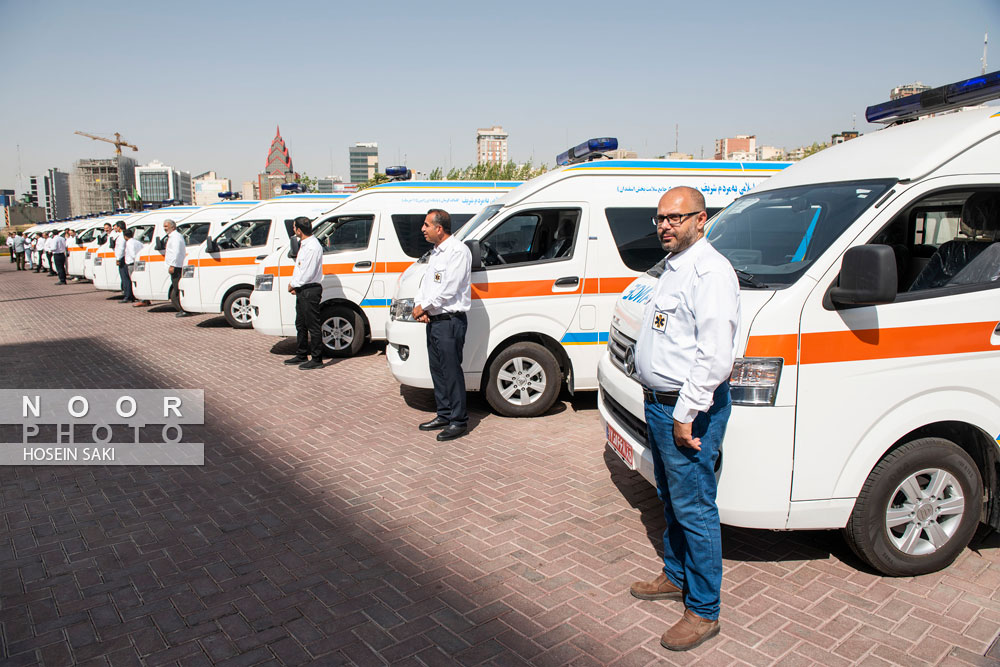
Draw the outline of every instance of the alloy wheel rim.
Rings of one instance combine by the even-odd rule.
[[[965,498],[958,480],[950,472],[937,468],[928,468],[912,474],[902,481],[891,495],[885,517],[885,527],[887,535],[896,548],[909,555],[928,555],[942,548],[953,536],[961,524],[965,509]]]

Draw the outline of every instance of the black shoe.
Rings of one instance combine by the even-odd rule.
[[[430,431],[444,428],[449,425],[449,420],[439,416],[437,416],[429,421],[419,424],[418,428],[423,431]]]
[[[58,281],[54,284],[59,285],[65,285],[67,284],[66,281]]]
[[[458,438],[467,433],[467,426],[450,425],[436,435],[436,439],[439,441],[445,441]]]
[[[299,369],[305,370],[319,368],[323,367],[322,361],[317,359],[312,359],[299,365]]]
[[[283,363],[287,365],[296,365],[304,363],[308,361],[308,357],[300,356],[296,356],[285,360]]]
[[[184,311],[182,311],[175,314],[175,317],[179,318],[183,317],[187,317],[191,315],[192,314]]]

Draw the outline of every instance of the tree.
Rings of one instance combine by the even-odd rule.
[[[814,154],[819,152],[829,147],[827,143],[820,144],[815,141],[809,148],[805,148],[804,152],[803,157],[807,157]]]
[[[391,178],[383,173],[376,172],[372,178],[358,186],[358,191],[383,183],[391,181]]]
[[[447,180],[512,180],[521,181],[528,180],[548,171],[548,167],[544,164],[536,168],[529,162],[519,166],[513,162],[508,162],[504,164],[496,163],[485,163],[470,165],[464,168],[451,168],[447,175]],[[436,180],[434,174],[440,175],[441,169],[436,167],[432,174],[432,180]]]
[[[442,180],[443,171],[441,167],[435,167],[429,174],[428,180]]]
[[[306,192],[316,192],[317,183],[317,179],[310,177],[307,173],[303,172],[296,181],[305,188]]]

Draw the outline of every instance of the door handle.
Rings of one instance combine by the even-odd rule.
[[[355,269],[366,269],[372,267],[372,261],[361,261],[355,263],[354,266]]]
[[[580,279],[574,276],[575,277],[563,277],[556,280],[554,284],[555,287],[568,287],[575,286],[579,285]]]
[[[255,259],[260,260],[264,259],[268,256],[266,255],[259,255],[255,257],[257,258]]]

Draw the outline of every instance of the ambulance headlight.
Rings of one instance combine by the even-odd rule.
[[[412,311],[414,307],[414,299],[410,298],[404,299],[394,299],[390,305],[390,318],[394,321],[416,321],[412,315]]]
[[[754,406],[773,405],[774,403],[783,362],[782,358],[738,358],[735,362],[730,381],[732,404]]]
[[[102,258],[98,256],[98,257],[95,258],[95,266],[102,266],[103,262],[103,258]]]
[[[85,260],[89,260],[92,258],[93,254],[91,251],[86,251],[85,254]]]
[[[254,291],[271,291],[273,288],[274,275],[269,273],[260,274],[255,277]]]
[[[191,265],[187,265],[183,267],[182,278],[193,278],[195,274],[195,266]]]
[[[146,265],[146,261],[135,261],[133,271],[136,272],[140,272],[145,271]]]

